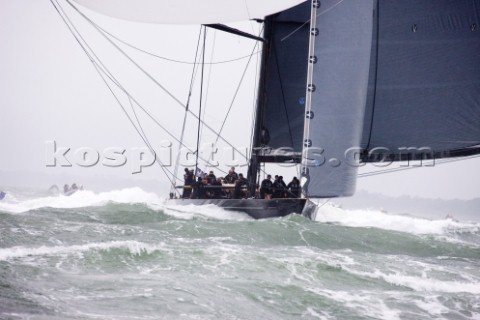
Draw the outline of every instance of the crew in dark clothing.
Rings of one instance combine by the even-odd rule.
[[[281,180],[279,176],[277,174],[273,183],[273,193],[272,198],[283,198],[284,193],[285,189],[284,188]]]
[[[213,171],[210,171],[208,177],[207,175],[208,184],[214,184],[214,183],[216,180],[216,176],[215,176]]]
[[[236,199],[244,198],[246,197],[246,192],[249,192],[248,191],[248,180],[242,176],[244,175],[240,173],[239,175],[239,179],[235,182],[234,197]],[[247,191],[245,192],[244,193],[244,189],[247,189]]]
[[[239,179],[239,175],[235,172],[235,168],[233,167],[232,166],[227,175],[226,175],[224,179],[227,184],[233,184]]]
[[[283,179],[283,176],[279,176],[279,180],[282,186],[282,191],[283,189],[282,196],[280,197],[284,198],[286,197],[287,191],[287,186]]]
[[[205,197],[205,190],[204,183],[201,177],[198,177],[197,181],[193,186],[193,192],[191,196],[192,199],[204,199]]]
[[[182,198],[190,198],[192,191],[192,186],[194,183],[195,182],[194,179],[193,171],[189,171],[189,169],[187,168],[185,168],[184,181],[184,187],[182,195]]]
[[[271,180],[271,175],[267,175],[267,178],[262,181],[260,189],[260,198],[263,199],[271,199],[271,198],[273,191],[272,189],[273,185],[272,181]]]
[[[301,190],[300,181],[296,178],[298,177],[294,177],[291,182],[287,185],[288,195],[287,197],[292,198],[299,198],[300,196]]]
[[[211,185],[213,186],[211,194],[212,194],[214,199],[218,199],[225,198],[224,191],[223,193],[222,186],[222,180],[221,178],[217,178]]]

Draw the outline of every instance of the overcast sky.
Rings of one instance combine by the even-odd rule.
[[[48,141],[56,141],[58,147],[77,149],[86,146],[98,151],[102,160],[104,151],[111,146],[126,149],[128,157],[134,148],[145,146],[112,95],[51,4],[49,0],[0,0],[0,83],[1,87],[0,132],[0,187],[14,173],[33,177],[63,175],[98,177],[112,176],[131,181],[133,186],[138,179],[149,179],[168,183],[158,166],[145,169],[142,174],[131,175],[132,167],[110,168],[101,165],[85,168],[75,165],[67,168],[46,166]],[[358,179],[357,189],[392,195],[407,195],[434,198],[454,198],[467,199],[479,197],[480,163],[479,158]],[[112,70],[134,95],[169,130],[178,136],[183,118],[183,108],[138,71],[133,72],[127,61],[111,48],[76,15],[76,24]],[[99,16],[86,11],[90,17],[121,39],[161,56],[183,61],[193,61],[199,30],[199,26],[158,26],[126,22]],[[225,114],[233,98],[248,59],[243,59],[236,62],[205,67],[205,93],[207,97],[205,119],[216,128],[220,127]],[[236,147],[246,147],[249,142],[257,66],[256,57],[250,64],[225,127],[224,134]],[[148,71],[181,102],[186,103],[192,70],[192,65],[167,62],[141,54],[124,47]],[[254,41],[210,31],[208,41],[219,45],[214,51],[207,51],[206,61],[223,61],[245,56],[256,50]],[[167,140],[175,141],[137,109],[143,128],[157,149]],[[196,122],[190,118],[186,125],[190,128],[187,144],[194,147],[196,132]],[[250,32],[258,32],[260,26],[252,21],[236,25]],[[369,172],[378,168],[365,167],[360,169],[360,173]],[[198,110],[198,101],[194,95],[192,107]],[[75,161],[73,151],[67,155],[71,162]],[[51,185],[53,181],[45,181],[45,185]],[[67,9],[66,2],[59,1]],[[387,168],[398,167],[397,163]]]

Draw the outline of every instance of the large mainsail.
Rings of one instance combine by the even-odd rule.
[[[364,126],[362,148],[366,149],[364,161],[395,160],[403,160],[419,158],[436,158],[465,155],[479,153],[480,146],[480,0],[441,0],[429,1],[405,0],[399,1],[379,0],[376,18],[374,44],[372,48],[373,57],[371,67],[370,87]]]

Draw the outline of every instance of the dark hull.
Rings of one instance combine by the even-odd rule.
[[[213,204],[226,210],[244,212],[256,219],[260,219],[278,217],[282,217],[294,213],[301,214],[305,206],[307,199],[295,199],[273,199],[269,200],[259,199],[171,199],[167,201],[167,204],[172,205],[204,205]]]

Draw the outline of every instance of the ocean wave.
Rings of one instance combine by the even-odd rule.
[[[245,213],[232,211],[228,211],[221,208],[212,204],[199,206],[191,204],[191,205],[180,206],[178,205],[174,206],[166,205],[157,205],[149,206],[153,209],[161,209],[166,214],[178,219],[187,220],[191,220],[196,218],[205,219],[228,220],[239,221],[252,220],[252,218]]]
[[[158,211],[162,211],[166,214],[176,219],[189,220],[198,218],[241,221],[251,219],[247,214],[239,212],[227,211],[214,205],[195,206],[197,205],[177,206],[167,205],[164,198],[159,197],[153,193],[146,192],[139,187],[124,189],[98,193],[91,191],[79,191],[70,196],[66,196],[60,195],[56,196],[36,197],[24,200],[17,200],[13,194],[5,201],[0,202],[0,212],[15,214],[25,213],[30,211],[44,208],[67,209],[72,209],[88,207],[98,207],[105,206],[111,203],[131,205],[132,204],[143,204],[150,209]]]
[[[16,200],[14,194],[6,201],[0,202],[0,211],[8,213],[22,213],[43,208],[62,208],[66,209],[99,206],[103,206],[109,203],[114,203],[131,204],[142,203],[149,204],[162,203],[164,200],[153,193],[144,192],[141,188],[135,187],[126,189],[97,193],[90,191],[79,191],[70,196],[52,196],[33,198],[21,201]]]
[[[441,280],[424,276],[415,276],[402,274],[397,272],[393,273],[386,273],[379,270],[376,270],[372,272],[363,272],[350,269],[349,272],[357,275],[374,279],[380,279],[390,284],[397,286],[401,286],[409,288],[415,291],[424,292],[462,293],[480,294],[480,283],[478,282],[451,281]]]
[[[16,258],[21,258],[35,256],[46,256],[69,255],[83,253],[94,250],[101,250],[106,251],[114,249],[127,249],[132,255],[150,254],[156,251],[165,250],[165,248],[163,244],[154,245],[136,241],[129,240],[127,241],[113,241],[97,243],[90,243],[81,245],[61,246],[50,246],[30,247],[20,246],[0,249],[0,261],[3,261]]]
[[[476,223],[461,222],[448,218],[436,220],[432,220],[406,215],[396,214],[392,214],[380,211],[370,210],[346,210],[328,203],[318,208],[315,221],[326,223],[335,223],[351,227],[370,227],[419,235],[436,235],[450,233],[480,233],[480,224]]]

